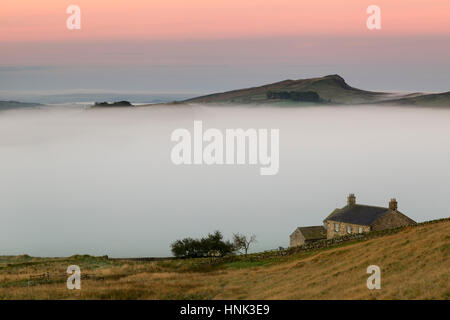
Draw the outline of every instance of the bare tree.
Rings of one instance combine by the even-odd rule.
[[[257,236],[253,235],[249,237],[246,236],[238,233],[234,234],[233,235],[233,243],[235,247],[236,250],[243,250],[245,253],[247,255],[249,248],[251,244],[256,242],[256,237]]]

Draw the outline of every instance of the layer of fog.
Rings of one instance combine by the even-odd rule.
[[[173,240],[188,236],[197,237],[219,229],[229,238],[235,232],[257,235],[258,241],[254,251],[288,246],[290,233],[298,226],[318,225],[334,208],[344,206],[347,193],[356,193],[357,202],[384,206],[392,196],[399,200],[399,209],[417,221],[448,217],[448,185],[450,181],[450,110],[355,106],[349,107],[273,108],[181,106],[126,109],[87,110],[81,107],[16,110],[0,112],[0,254],[27,254],[41,256],[64,256],[80,253],[120,257],[131,256],[166,256],[170,254],[169,245]],[[202,120],[205,128],[255,128],[280,129],[280,170],[277,176],[259,176],[259,166],[174,166],[169,155],[174,143],[170,141],[171,132],[178,128],[192,129],[194,120]]]

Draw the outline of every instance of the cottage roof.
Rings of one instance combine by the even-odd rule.
[[[333,210],[327,217],[327,218],[324,219],[324,221],[328,220],[333,216],[337,214],[339,212],[340,212],[341,209],[337,208]]]
[[[310,226],[308,227],[300,227],[298,228],[305,238],[305,240],[314,240],[326,238],[326,229],[322,226]]]
[[[365,225],[369,226],[375,221],[391,209],[381,207],[355,204],[353,205],[348,205],[343,208],[338,210],[334,210],[325,220],[330,220],[340,222],[356,224],[361,225]]]

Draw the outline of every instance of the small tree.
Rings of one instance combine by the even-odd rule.
[[[233,243],[236,250],[243,250],[245,254],[246,255],[247,255],[249,248],[251,244],[256,242],[256,236],[254,235],[248,237],[244,235],[237,233],[233,235]]]

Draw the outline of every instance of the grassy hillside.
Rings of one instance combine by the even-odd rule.
[[[28,256],[0,257],[0,298],[5,299],[156,299],[450,299],[450,220],[437,223],[408,227],[394,234],[361,242],[346,243],[335,247],[298,253],[291,255],[268,255],[262,259],[260,255],[241,256],[232,260],[223,260],[211,265],[207,259],[187,260],[142,261],[109,259],[105,257],[75,256],[68,258],[33,258]],[[81,290],[68,291],[65,285],[67,277],[65,270],[71,264],[80,265],[82,272]],[[373,263],[381,268],[381,290],[368,290],[366,286],[366,268]],[[48,276],[38,277],[48,271]]]

